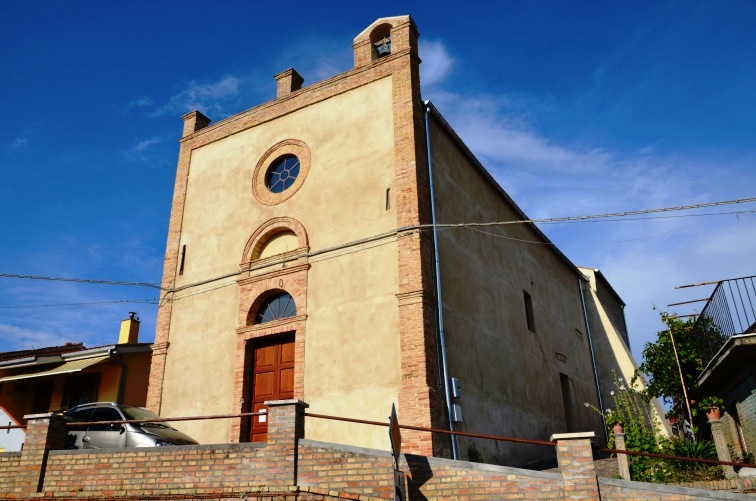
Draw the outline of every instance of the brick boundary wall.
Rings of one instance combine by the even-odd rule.
[[[685,501],[708,500],[725,500],[752,501],[756,498],[753,494],[737,493],[718,490],[708,490],[662,484],[654,484],[604,478],[598,478],[601,500],[633,500],[642,499],[658,501]]]
[[[59,450],[65,437],[64,418],[48,414],[28,416],[27,440],[21,453],[0,453],[0,499],[60,499],[116,500],[189,499],[307,500],[334,499],[372,500],[394,498],[392,457],[387,452],[304,440],[304,403],[296,400],[269,401],[269,442],[253,443],[99,450]],[[408,499],[508,499],[531,500],[554,499],[613,500],[642,499],[670,501],[711,499],[754,500],[751,495],[608,479],[596,477],[591,454],[591,433],[555,435],[560,473],[550,473],[448,460],[409,454],[401,456],[399,468],[406,473]]]

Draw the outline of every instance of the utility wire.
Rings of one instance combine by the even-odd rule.
[[[136,282],[114,281],[110,281],[91,279],[75,278],[53,277],[29,275],[10,274],[0,273],[0,278],[9,278],[26,279],[52,281],[73,282],[81,283],[100,284],[111,285],[134,286],[148,287],[152,288],[161,289],[163,288],[157,284]]]
[[[640,210],[615,213],[560,217],[552,218],[506,221],[475,223],[441,224],[435,225],[439,228],[450,227],[492,226],[521,224],[555,223],[564,222],[583,221],[601,219],[617,218],[647,214],[698,209],[717,206],[731,205],[745,203],[756,202],[756,197],[734,200],[699,204],[683,206]],[[423,225],[418,225],[419,228],[433,227],[432,223]],[[754,211],[742,211],[745,213]]]
[[[699,209],[711,207],[756,202],[756,197],[749,198],[681,206],[650,209],[612,213],[537,219],[475,223],[438,224],[434,226],[439,229],[458,228],[467,228],[499,226],[518,224],[536,224],[592,221],[600,219],[619,220],[611,218],[621,218],[640,215]],[[172,293],[240,275],[244,271],[236,271],[219,276],[174,288],[167,289],[152,283],[96,280],[92,279],[53,277],[0,273],[0,278],[11,278],[71,282],[110,285],[135,286],[154,288],[167,293]],[[415,232],[433,228],[434,224],[424,224],[404,227],[312,252],[307,254],[308,258],[393,237],[400,237],[407,236]],[[264,267],[289,262],[301,257],[297,256],[270,263],[266,263]],[[742,211],[737,214],[751,213],[754,211]],[[245,271],[252,271],[260,267],[254,267]]]
[[[157,304],[157,299],[145,299],[141,300],[119,300],[95,302],[66,303],[54,304],[25,305],[11,306],[0,306],[0,309],[13,309],[30,308],[53,307],[78,306],[85,305],[101,305],[108,304],[127,303],[150,304]]]

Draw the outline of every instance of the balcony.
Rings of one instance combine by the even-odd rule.
[[[693,335],[698,348],[704,359],[704,366],[708,365],[732,336],[756,333],[756,276],[747,277],[725,280],[718,282],[711,296],[704,307],[693,329]]]

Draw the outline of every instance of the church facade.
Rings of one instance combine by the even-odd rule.
[[[265,400],[296,398],[309,403],[308,412],[383,422],[395,403],[401,424],[544,440],[554,433],[593,430],[604,437],[602,418],[582,404],[599,405],[599,356],[591,345],[592,330],[604,328],[590,323],[585,301],[593,301],[586,276],[538,230],[473,155],[431,103],[421,100],[417,27],[408,16],[379,19],[354,39],[354,69],[302,88],[303,79],[293,68],[277,75],[277,98],[214,124],[198,111],[185,114],[162,283],[166,290],[159,309],[147,405],[165,417],[265,411]],[[523,464],[549,453],[530,446],[494,443],[421,432],[405,432],[403,451],[466,459],[483,455],[501,464]],[[318,419],[307,419],[306,438],[388,450],[386,428]],[[204,443],[266,440],[266,416],[256,418],[187,422],[182,428]],[[503,226],[477,227],[468,223],[512,222]]]

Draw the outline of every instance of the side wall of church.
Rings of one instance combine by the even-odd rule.
[[[551,432],[593,431],[603,436],[599,416],[582,404],[597,401],[578,281],[579,274],[526,223],[494,226],[443,228],[438,231],[445,333],[450,376],[460,379],[461,397],[453,401],[461,406],[463,421],[455,426],[463,431],[548,441]],[[455,140],[432,117],[431,122],[431,145],[438,224],[512,222],[522,219],[493,184],[481,174]],[[502,464],[522,464],[542,458],[552,452],[533,446],[460,439],[460,452],[463,459],[482,458]],[[530,297],[532,315],[529,323],[525,295]]]

